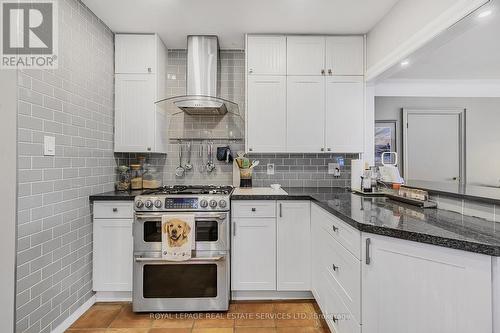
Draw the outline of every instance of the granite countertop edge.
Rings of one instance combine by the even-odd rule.
[[[258,195],[231,195],[231,201],[252,200],[309,200],[341,220],[360,231],[394,238],[412,241],[470,252],[491,256],[500,257],[500,247],[486,244],[442,237],[425,233],[416,232],[360,223],[311,195],[309,194],[301,193],[299,194],[277,195],[256,194]],[[112,192],[114,191],[89,196],[89,201],[133,201],[136,195],[141,193],[125,192]]]

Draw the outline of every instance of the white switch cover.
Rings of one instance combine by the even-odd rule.
[[[269,163],[268,165],[267,163],[267,175],[274,175],[275,167],[273,163]]]
[[[47,156],[55,156],[55,137],[53,136],[44,136],[44,155]]]

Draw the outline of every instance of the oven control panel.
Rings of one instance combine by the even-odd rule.
[[[230,195],[224,195],[190,196],[177,197],[167,196],[157,196],[145,195],[143,196],[137,196],[134,201],[135,211],[143,212],[148,211],[157,211],[155,212],[164,211],[229,211]]]

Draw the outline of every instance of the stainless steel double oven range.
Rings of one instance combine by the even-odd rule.
[[[144,193],[135,198],[135,217],[133,229],[134,243],[133,296],[133,308],[134,312],[173,311],[228,311],[230,294],[230,198],[233,188],[229,186],[174,186]],[[189,213],[195,215],[195,228],[194,232],[196,247],[190,260],[178,262],[162,260],[161,249],[161,221],[163,215]]]

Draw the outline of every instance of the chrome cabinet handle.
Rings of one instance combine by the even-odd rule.
[[[332,75],[332,69],[328,69],[328,74],[331,75]]]
[[[117,212],[119,210],[117,208],[113,208],[112,210],[113,212]]]
[[[147,68],[149,74],[150,73],[152,72],[152,68],[150,67]]]
[[[323,75],[325,75],[325,71],[323,68],[321,71],[322,76]]]
[[[253,148],[249,148],[249,151],[253,151]]]
[[[320,150],[322,153],[325,149],[324,148],[320,148]]]
[[[147,151],[151,151],[151,147],[147,147]]]
[[[339,269],[339,266],[337,266],[334,264],[332,264],[332,268],[335,272],[336,271]]]
[[[252,213],[253,212],[256,212],[256,208],[252,207],[254,208],[251,208]]]
[[[365,260],[366,265],[370,265],[371,261],[370,255],[370,251],[371,239],[369,238],[367,238],[365,242],[366,242],[365,257],[366,257]]]
[[[331,149],[332,148],[327,148],[327,152],[328,150],[330,153]]]
[[[253,69],[251,67],[249,70],[249,73],[253,73]]]
[[[336,315],[332,315],[332,321],[335,323],[337,323],[338,319],[334,316]]]
[[[233,236],[236,236],[236,223],[234,222],[232,223],[233,229]]]
[[[338,231],[338,227],[337,227],[334,225],[332,225],[332,228],[334,232],[337,232]]]
[[[283,217],[282,212],[282,203],[280,203],[279,206],[279,216],[280,218]]]

